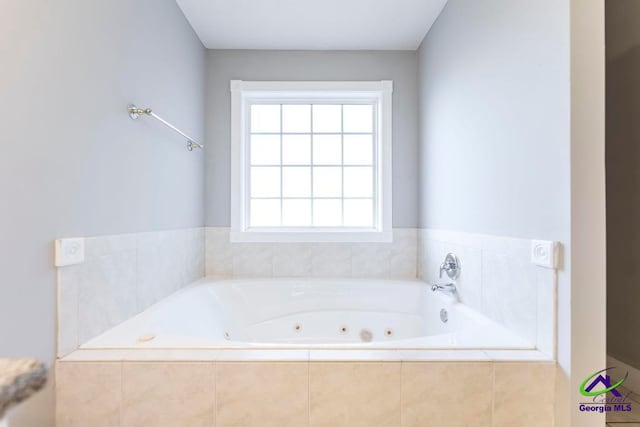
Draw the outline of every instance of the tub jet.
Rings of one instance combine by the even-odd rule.
[[[366,342],[371,342],[373,338],[373,333],[368,329],[363,329],[360,331],[360,335],[361,341]]]

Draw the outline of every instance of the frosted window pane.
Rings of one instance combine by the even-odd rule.
[[[283,164],[298,164],[303,165],[310,164],[311,158],[311,135],[283,135]]]
[[[344,167],[344,197],[373,197],[373,169],[370,167]]]
[[[282,105],[283,125],[283,132],[302,133],[311,131],[311,105]]]
[[[311,168],[307,167],[285,167],[283,170],[283,197],[311,197]]]
[[[324,164],[326,165],[341,164],[342,152],[342,143],[340,135],[314,135],[313,140],[313,160],[314,164]]]
[[[348,226],[369,227],[373,227],[373,205],[372,200],[368,199],[362,200],[344,200],[344,225]]]
[[[283,200],[282,225],[287,226],[311,226],[311,201],[307,199],[308,200]]]
[[[342,130],[342,110],[341,105],[313,105],[313,129],[314,133],[340,133]]]
[[[269,133],[280,132],[280,105],[251,105],[251,132],[258,133]]]
[[[344,105],[344,132],[372,132],[373,128],[373,105]]]
[[[253,227],[355,227],[370,228],[374,226],[378,204],[376,200],[377,178],[374,174],[376,170],[376,105],[362,105],[355,99],[349,104],[313,104],[309,98],[306,105],[284,100],[280,101],[271,100],[272,104],[249,104],[248,155],[248,193],[247,207],[249,211],[248,226]]]
[[[373,165],[373,139],[371,135],[344,135],[344,164],[361,165]]]
[[[280,200],[251,200],[251,204],[250,225],[254,227],[265,226],[280,226]]]
[[[280,167],[251,167],[251,197],[280,197]]]
[[[251,165],[276,165],[280,163],[280,135],[251,135]]]
[[[313,193],[314,197],[341,197],[342,189],[342,185],[341,168],[337,167],[318,167],[313,169]]]
[[[342,226],[342,204],[340,199],[322,199],[320,200],[315,200],[313,208],[314,218],[314,226]]]

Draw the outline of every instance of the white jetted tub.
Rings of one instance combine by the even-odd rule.
[[[296,279],[200,280],[156,304],[145,311],[84,344],[81,348],[306,348],[417,348],[530,349],[535,347],[504,327],[442,292],[433,292],[426,283],[414,280],[324,279]]]

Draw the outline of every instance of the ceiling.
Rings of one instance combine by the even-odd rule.
[[[213,49],[290,49],[313,50],[416,50],[448,0],[226,0],[176,0],[188,20],[206,47]]]

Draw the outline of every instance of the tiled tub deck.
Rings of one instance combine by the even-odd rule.
[[[530,264],[530,240],[430,230],[395,229],[393,244],[279,244],[271,246],[229,243],[228,228],[204,228],[88,238],[86,242],[87,262],[59,270],[58,359],[56,363],[57,426],[100,427],[216,427],[409,427],[553,426],[556,365],[547,355],[555,354],[555,305],[556,271]],[[86,342],[129,319],[205,275],[228,278],[251,277],[334,277],[422,280],[430,284],[438,279],[438,268],[446,252],[454,252],[462,258],[463,272],[456,282],[460,301],[516,333],[539,350],[297,350],[221,349],[125,350],[77,350]]]
[[[426,427],[489,426],[502,427],[553,426],[555,364],[536,351],[412,350],[310,350],[79,350],[56,362],[57,427],[83,426],[160,427],[164,426],[241,427],[342,427]]]

